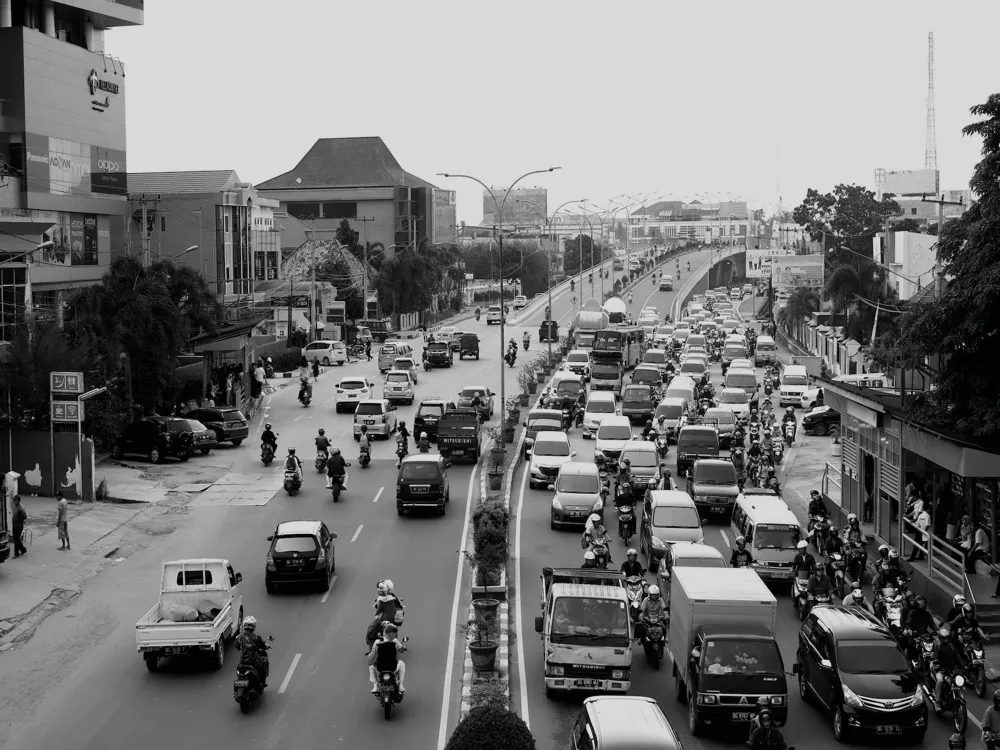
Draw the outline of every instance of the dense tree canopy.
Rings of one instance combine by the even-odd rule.
[[[882,338],[874,356],[886,367],[901,366],[909,369],[936,370],[937,389],[912,396],[907,404],[912,416],[928,424],[974,436],[1000,438],[1000,400],[996,391],[1000,369],[1000,194],[1000,94],[993,94],[983,103],[970,108],[973,115],[981,119],[963,128],[963,134],[983,138],[982,159],[976,167],[969,187],[981,198],[961,217],[945,224],[938,246],[938,257],[947,280],[941,295],[912,307],[902,314],[898,329]]]
[[[607,259],[611,258],[613,254],[611,250],[594,241],[589,235],[579,235],[575,237],[567,239],[565,245],[564,265],[565,273],[569,276],[579,274],[581,266],[581,255],[580,250],[582,242],[582,266],[585,270]]]
[[[546,253],[540,249],[535,241],[517,240],[504,240],[503,277],[506,281],[518,279],[522,282],[523,293],[529,296],[542,292],[547,288],[548,274]],[[496,242],[485,241],[462,250],[462,257],[465,263],[465,272],[471,274],[477,279],[500,279],[500,264],[499,247]]]
[[[402,250],[398,249],[394,257],[383,262],[375,283],[383,311],[388,314],[420,312],[430,308],[432,297],[443,290],[445,279],[449,277],[449,270],[459,258],[455,246],[440,246],[422,242],[417,250],[408,249]]]
[[[831,255],[836,265],[847,264],[858,266],[856,256],[845,252],[842,247],[871,258],[871,239],[883,229],[886,215],[895,216],[901,214],[901,209],[891,194],[886,194],[879,202],[873,192],[859,185],[838,184],[832,192],[822,194],[810,187],[803,202],[792,211],[794,221],[805,228],[813,241],[826,242],[825,250],[832,250]]]

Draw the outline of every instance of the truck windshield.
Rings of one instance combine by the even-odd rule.
[[[707,465],[700,465],[696,464],[694,482],[698,484],[704,484],[722,486],[731,485],[735,485],[737,480],[735,468],[732,464],[722,465],[709,464]]]
[[[784,550],[795,549],[800,539],[801,532],[799,526],[768,524],[758,524],[754,531],[754,549],[771,549]]]
[[[853,641],[840,646],[837,651],[837,662],[842,672],[850,674],[904,674],[908,672],[908,667],[904,657],[893,641]]]
[[[593,348],[595,333],[589,333],[581,332],[577,331],[577,345],[581,348]]]
[[[615,600],[560,597],[554,602],[551,635],[553,643],[586,644],[609,646],[625,646],[628,642],[628,620],[624,602]]]
[[[594,365],[592,372],[592,377],[596,379],[611,380],[617,380],[620,376],[620,368],[616,365]]]
[[[706,643],[705,653],[702,662],[702,673],[710,675],[735,674],[755,675],[764,674],[783,674],[784,668],[776,644],[772,641],[722,641],[709,639]]]
[[[781,386],[808,386],[808,379],[806,376],[794,375],[787,375],[781,379]]]

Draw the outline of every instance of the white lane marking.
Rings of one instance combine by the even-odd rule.
[[[326,404],[331,402],[335,400],[336,399],[336,395],[332,396],[322,403]]]
[[[373,500],[374,503],[377,503],[383,492],[385,488],[383,485],[378,491]]]
[[[351,543],[355,542],[359,536],[363,528],[363,524],[358,526],[358,528],[351,539]]]
[[[976,726],[978,730],[982,731],[982,725],[980,721],[973,715],[967,711],[967,716],[970,721]]]
[[[331,578],[329,587],[321,599],[321,603],[326,603],[328,600],[331,592],[337,580],[337,576],[335,575]]]
[[[297,422],[302,419],[312,419],[312,415],[299,415],[301,416],[295,418],[294,421]]]
[[[732,547],[727,533],[725,530],[720,529],[719,531],[723,539],[723,540],[727,547]]]
[[[284,679],[279,688],[278,693],[281,694],[285,693],[288,686],[301,657],[301,653],[296,653],[293,659]]]
[[[452,692],[453,667],[455,658],[456,639],[458,630],[460,601],[462,593],[461,586],[465,562],[465,550],[467,549],[472,503],[473,490],[478,470],[478,464],[471,473],[467,493],[467,503],[461,544],[458,556],[451,620],[445,675],[444,674],[442,709],[439,726],[439,735],[436,747],[441,748],[445,747],[447,739],[448,722]]]
[[[515,611],[515,622],[517,643],[518,675],[518,687],[520,695],[521,710],[520,714],[522,719],[529,728],[529,709],[527,683],[525,669],[524,641],[526,636],[522,625],[522,599],[523,593],[520,587],[521,575],[521,535],[524,495],[528,474],[526,466],[522,474],[522,481],[518,498],[515,534],[515,586],[517,586],[518,599]]]

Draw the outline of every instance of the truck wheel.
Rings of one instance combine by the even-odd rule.
[[[674,667],[675,687],[676,700],[680,703],[684,704],[687,700],[687,692],[686,687],[680,678],[679,673]]]
[[[219,671],[224,666],[225,656],[225,650],[224,641],[221,637],[216,645],[214,653],[214,668]]]
[[[697,737],[701,735],[701,724],[697,717],[697,702],[693,700],[688,700],[688,724],[691,735]]]
[[[405,515],[405,511],[403,507],[398,505],[397,508],[397,514],[399,517],[403,517]]]
[[[153,653],[145,653],[143,656],[147,670],[152,673],[155,673],[158,669],[158,665],[159,657]]]

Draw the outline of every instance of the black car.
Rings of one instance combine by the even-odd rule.
[[[137,420],[127,426],[112,448],[112,458],[119,459],[129,454],[146,456],[153,463],[161,463],[167,457],[174,457],[186,462],[196,449],[206,454],[217,445],[216,434],[197,421],[189,419],[154,416]]]
[[[839,430],[841,425],[841,416],[839,412],[828,406],[818,406],[802,418],[802,429],[807,434],[812,434],[823,436]]]
[[[456,406],[454,402],[441,398],[429,398],[421,401],[413,421],[413,434],[418,440],[421,433],[426,432],[429,439],[433,441],[437,438],[440,419],[447,413],[454,410]]]
[[[402,517],[407,510],[420,509],[436,509],[439,515],[445,515],[448,503],[450,502],[449,479],[447,470],[450,465],[443,457],[429,454],[408,455],[402,461],[397,478],[396,495],[397,514]]]
[[[249,435],[249,425],[245,415],[239,409],[223,407],[207,407],[188,412],[185,416],[186,419],[197,421],[215,432],[217,443],[230,442],[235,446],[239,446]]]
[[[451,351],[461,353],[461,340],[466,334],[466,332],[457,330],[453,332],[449,345]]]
[[[630,385],[625,387],[621,399],[622,406],[621,415],[629,418],[631,423],[644,423],[652,418],[655,408],[652,391],[648,385]]]
[[[530,451],[538,432],[549,431],[565,432],[562,423],[562,411],[558,409],[531,409],[528,414],[525,423],[524,457],[527,462],[530,458]]]
[[[265,588],[268,594],[275,594],[278,584],[317,583],[323,591],[329,590],[331,577],[335,571],[335,551],[333,541],[338,535],[331,532],[323,521],[302,520],[279,523],[274,533],[266,539],[271,543],[268,551],[265,575]]]
[[[477,334],[473,333],[463,333],[460,338],[459,355],[460,360],[467,356],[474,356],[477,361],[480,357],[480,341]]]
[[[884,624],[865,609],[833,605],[814,607],[800,629],[793,673],[797,674],[800,698],[805,702],[813,702],[833,716],[833,735],[840,743],[850,743],[852,735],[866,734],[878,740],[905,738],[919,744],[926,734],[928,713],[922,691],[905,655]]]
[[[454,357],[448,342],[442,341],[429,343],[425,349],[426,359],[433,367],[446,367],[450,368],[453,364]]]

